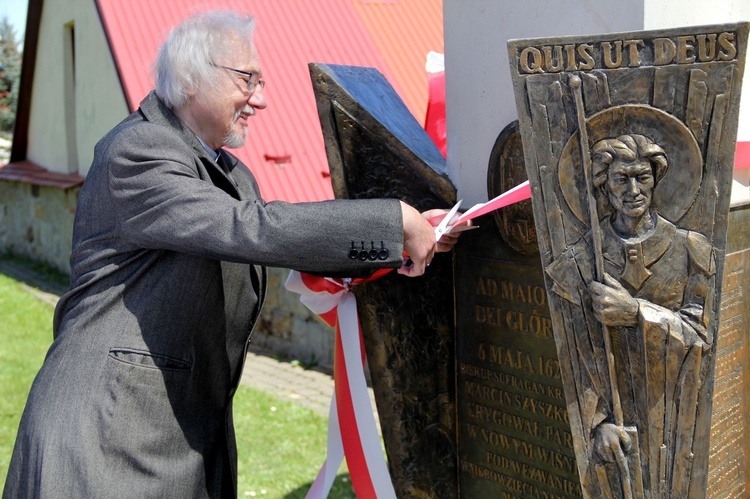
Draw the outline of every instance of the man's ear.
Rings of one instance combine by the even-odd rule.
[[[185,93],[191,98],[198,94],[198,90],[199,90],[197,86],[193,84],[191,84],[185,88]]]

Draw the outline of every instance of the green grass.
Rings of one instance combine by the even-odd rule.
[[[303,498],[307,492],[325,459],[327,431],[327,420],[298,404],[281,400],[262,392],[241,386],[235,397],[234,407],[235,423],[238,451],[238,497]],[[340,470],[329,497],[334,498],[355,498],[348,475]]]
[[[303,498],[309,488],[325,458],[326,447],[327,419],[299,405],[242,385],[235,396],[234,409],[238,451],[238,497],[277,498]],[[18,282],[0,274],[0,488],[4,483],[19,421],[32,381],[42,363],[51,339],[53,308],[38,299]],[[342,466],[329,498],[355,498],[348,475]]]
[[[4,482],[19,420],[33,379],[41,365],[52,338],[52,307],[38,300],[15,281],[0,274],[0,479]]]

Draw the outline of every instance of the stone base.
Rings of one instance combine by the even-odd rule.
[[[50,265],[65,273],[70,273],[69,259],[71,252],[71,243],[73,222],[80,186],[64,189],[57,187],[32,184],[21,182],[12,182],[0,180],[0,248]]]

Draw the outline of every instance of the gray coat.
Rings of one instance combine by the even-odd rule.
[[[226,150],[220,156],[229,174],[213,161],[194,134],[152,93],[141,103],[141,108],[106,135],[96,147],[94,161],[80,194],[73,238],[71,290],[61,298],[55,313],[53,343],[32,388],[20,426],[3,497],[107,498],[112,497],[236,497],[236,454],[231,402],[241,375],[250,334],[257,321],[265,293],[266,265],[314,272],[359,273],[366,269],[400,265],[403,246],[400,208],[396,200],[337,200],[313,204],[263,203],[251,172]],[[380,260],[352,258],[351,247],[360,248],[363,240],[367,247],[386,248]]]

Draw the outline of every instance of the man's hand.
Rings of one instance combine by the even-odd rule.
[[[443,234],[440,241],[436,243],[435,229],[428,220],[446,214],[451,210],[441,209],[434,209],[426,211],[420,214],[417,210],[401,201],[404,232],[404,251],[409,256],[407,265],[407,260],[397,272],[410,277],[414,277],[422,275],[436,252],[447,252],[452,250],[458,239],[460,232]],[[471,226],[471,220],[460,225]]]
[[[437,252],[448,252],[452,250],[461,234],[460,230],[455,232],[444,233],[437,244]],[[444,209],[434,209],[423,212],[421,215],[428,220],[438,217],[443,217],[447,215],[450,210]],[[471,227],[473,223],[469,220],[456,226],[464,226]]]
[[[404,238],[404,251],[409,257],[411,265],[407,266],[406,261],[398,271],[398,273],[411,277],[419,276],[423,274],[427,265],[430,263],[437,249],[434,229],[426,219],[417,210],[405,203],[401,202]]]
[[[609,326],[633,326],[637,325],[637,315],[639,307],[638,302],[630,294],[616,279],[605,273],[604,278],[604,283],[592,282],[589,287],[592,298],[593,311],[596,318],[603,324]]]

